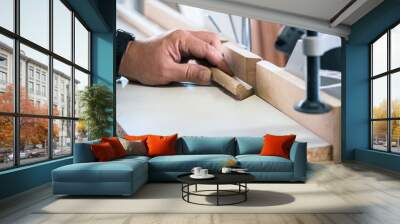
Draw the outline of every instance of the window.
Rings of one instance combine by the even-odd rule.
[[[33,70],[34,70],[32,66],[29,66],[29,72],[28,70],[29,79],[33,80],[34,78],[34,74]]]
[[[56,119],[58,120],[53,120],[53,149],[54,147],[53,153],[53,157],[58,157],[62,156],[69,155],[72,153],[72,121],[70,120],[64,120]]]
[[[74,143],[77,135],[82,139],[87,139],[87,133],[84,123],[79,121],[80,114],[74,106],[79,104],[79,98],[78,93],[86,86],[90,85],[90,32],[85,25],[66,2],[61,0],[0,0],[0,133],[0,170],[8,169],[34,163],[72,155]],[[14,31],[14,20],[20,22],[15,25],[16,27]],[[2,83],[6,83],[6,88],[1,88]]]
[[[4,86],[7,84],[7,76],[6,72],[0,70],[0,84]]]
[[[19,154],[20,164],[27,164],[49,159],[48,129],[48,119],[27,117],[22,117],[20,119],[20,123],[19,130],[20,128],[19,149]],[[37,104],[41,104],[38,101]]]
[[[40,94],[40,84],[36,84],[36,96],[39,96]],[[32,95],[31,97],[33,97]],[[24,110],[24,109],[23,108],[23,110]]]
[[[36,72],[36,80],[39,81],[40,81],[40,71],[37,67]],[[39,52],[39,54],[40,54],[40,53]],[[42,54],[42,56],[43,56],[43,55]]]
[[[36,0],[34,1],[30,0],[20,0],[20,35],[29,40],[47,49],[49,48],[49,13],[44,13],[49,11],[49,0]]]
[[[81,93],[89,84],[89,75],[85,73],[78,70],[76,70],[75,73],[75,117],[79,117],[81,112],[80,104],[80,100],[79,98],[81,94]]]
[[[12,116],[8,116],[0,115],[0,137],[1,135],[0,142],[0,169],[4,169],[13,167],[14,165],[14,140],[13,142],[14,134],[14,127],[13,118]]]
[[[0,3],[0,26],[11,31],[15,30],[14,29],[14,25],[13,21],[14,15],[14,1],[12,0],[1,0]]]
[[[29,81],[28,84],[28,90],[29,94],[33,94],[34,92],[34,85],[32,81]]]
[[[42,96],[46,97],[46,86],[43,86],[42,84],[42,91],[41,92]]]
[[[0,33],[0,113],[12,113],[14,110],[14,73],[12,64],[14,55],[14,43],[13,39],[5,36]],[[0,8],[0,21],[3,15],[1,15],[3,9]],[[0,0],[0,7],[1,7],[4,2]],[[0,150],[2,146],[0,143]],[[1,165],[1,158],[0,163]],[[1,27],[1,21],[0,24]]]
[[[371,61],[371,95],[371,149],[395,153],[400,153],[400,67],[400,23],[398,25],[390,29],[382,35],[370,45]]]
[[[65,64],[59,61],[54,59],[53,62],[54,67],[53,72],[53,79],[54,77],[53,86],[53,92],[54,90],[53,99],[53,114],[57,115],[72,117],[72,108],[69,106],[72,105],[72,91],[69,89],[65,89],[64,84],[68,83],[72,84],[72,70],[71,66]],[[63,106],[62,104],[58,104],[60,103],[59,98],[63,104],[64,102],[64,97],[68,95],[70,102],[68,102],[69,107],[67,107],[67,109],[62,112],[58,106]]]
[[[54,19],[53,21],[54,25],[53,36],[54,52],[60,55],[69,60],[72,60],[71,56],[72,50],[71,52],[72,44],[72,22],[71,24],[72,13],[61,1],[57,0],[53,0],[53,11]]]
[[[7,68],[7,56],[2,54],[0,54],[0,68]]]
[[[77,64],[86,69],[90,68],[89,67],[89,33],[79,20],[75,18],[75,41],[76,39],[75,46],[75,58],[76,64]]]
[[[7,77],[8,63],[7,56],[4,54],[0,53],[0,91],[4,92],[6,91],[6,87],[8,82],[7,81]]]
[[[6,54],[0,53],[0,91],[5,93],[8,82],[7,79],[7,73],[8,65],[7,67],[8,62]]]

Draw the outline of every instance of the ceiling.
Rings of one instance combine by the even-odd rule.
[[[351,31],[351,25],[382,2],[384,0],[253,0],[251,1],[241,0],[166,0],[177,3],[236,15],[273,22],[296,27],[312,30],[344,37],[347,37]]]

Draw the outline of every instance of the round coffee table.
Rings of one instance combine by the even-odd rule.
[[[215,177],[211,179],[194,179],[190,177],[191,173],[188,174],[183,174],[178,176],[176,179],[182,183],[181,192],[182,190],[182,199],[189,203],[201,205],[215,205],[219,206],[228,205],[232,205],[244,202],[247,200],[247,193],[249,190],[246,184],[255,180],[255,178],[253,175],[246,173],[233,173],[225,174],[219,173],[213,174]],[[197,203],[190,200],[190,196],[216,197],[216,204],[209,204]],[[221,203],[221,197],[231,197],[234,196],[240,196],[239,200],[229,203]],[[215,185],[217,189],[213,190],[198,190],[197,185]],[[220,185],[234,185],[238,186],[237,190],[228,190],[220,189]],[[195,186],[195,190],[190,192],[190,186]],[[210,192],[215,192],[215,194],[205,194]]]

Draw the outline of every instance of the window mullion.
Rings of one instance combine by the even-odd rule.
[[[53,86],[53,59],[52,55],[49,55],[49,63],[48,80],[49,86],[48,84],[48,89],[49,95],[48,93],[49,101],[49,108],[48,112],[50,116],[49,120],[48,121],[48,145],[49,159],[53,159],[53,120],[52,118],[53,114],[53,92],[52,94]],[[53,0],[49,0],[49,48],[50,52],[53,52]]]
[[[390,72],[387,76],[387,99],[387,111],[388,109],[387,116],[389,118],[391,118],[391,75]],[[387,71],[391,70],[390,69],[390,53],[391,49],[390,40],[390,28],[387,33]],[[391,137],[391,121],[392,120],[388,119],[387,126],[387,136],[388,144],[388,152],[391,152],[391,142],[392,144]]]
[[[14,72],[14,113],[20,113],[20,107],[19,103],[20,99],[20,42],[18,38],[14,38],[14,69],[13,67]],[[14,165],[19,167],[20,163],[20,155],[19,151],[20,147],[20,141],[19,143],[20,137],[20,118],[14,115],[14,127],[13,131],[14,131],[13,137],[14,143]],[[14,31],[18,36],[20,32],[20,0],[14,0]]]
[[[369,74],[369,83],[370,87],[369,96],[369,111],[370,109],[369,117],[370,115],[369,129],[370,135],[369,133],[370,142],[369,140],[370,148],[371,149],[373,149],[373,143],[374,139],[373,132],[373,120],[372,122],[373,116],[373,81],[372,77],[373,69],[373,48],[371,44],[369,47],[370,52],[369,59],[370,64],[369,69],[370,69]]]
[[[72,62],[73,66],[71,68],[71,89],[72,93],[71,96],[72,100],[71,117],[75,118],[75,19],[74,21],[75,16],[75,12],[73,10],[71,16],[72,30],[71,34],[72,36],[71,40],[72,44],[71,42],[72,49],[71,47]],[[71,145],[72,155],[74,154],[75,136],[75,130],[76,122],[77,121],[73,120],[71,126],[72,126],[71,135]]]

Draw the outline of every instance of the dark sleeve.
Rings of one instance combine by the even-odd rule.
[[[116,38],[115,42],[116,44],[116,66],[118,77],[116,78],[119,78],[119,73],[118,75],[119,68],[121,61],[123,55],[126,49],[129,42],[130,41],[134,41],[135,39],[134,35],[130,33],[126,32],[122,30],[117,30],[116,33]]]

